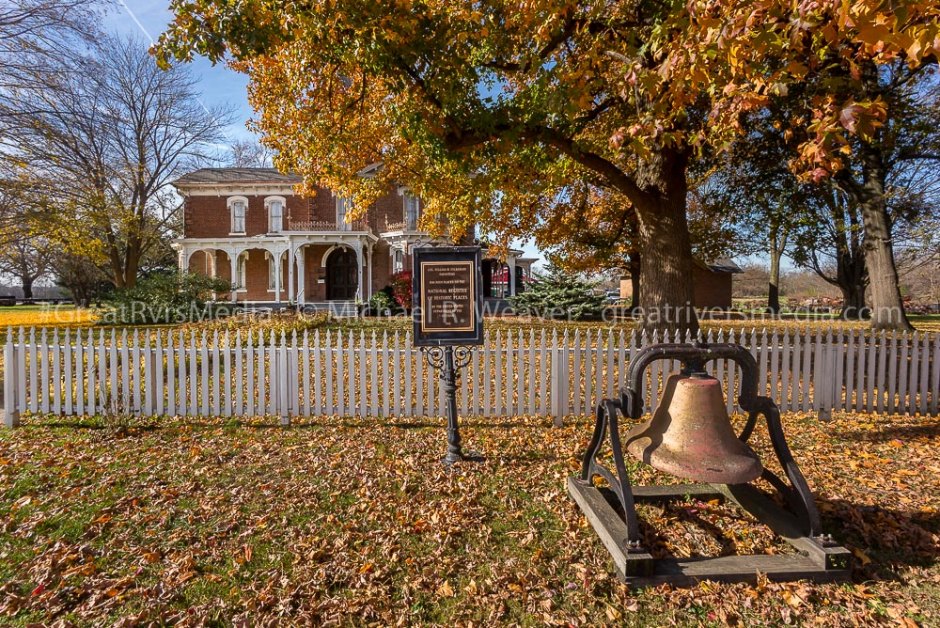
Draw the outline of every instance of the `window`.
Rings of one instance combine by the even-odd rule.
[[[265,202],[268,212],[268,233],[277,233],[283,231],[283,219],[285,200],[281,197],[269,197]]]
[[[405,229],[411,231],[416,231],[419,216],[420,200],[415,196],[409,193],[404,193],[404,214]]]
[[[346,197],[337,197],[336,208],[336,220],[337,228],[344,231],[349,230],[352,226],[346,223],[346,217],[348,213],[352,208],[352,200]]]
[[[237,234],[245,234],[246,228],[247,198],[242,197],[232,197],[228,199],[228,204],[231,214],[231,232]]]
[[[404,268],[404,256],[403,251],[399,250],[395,250],[394,254],[393,267],[393,272],[397,273],[402,271]]]

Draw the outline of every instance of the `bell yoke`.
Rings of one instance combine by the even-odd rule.
[[[822,533],[820,518],[812,493],[790,451],[783,432],[779,410],[771,398],[757,395],[757,364],[747,348],[733,344],[655,344],[640,351],[631,363],[626,384],[617,400],[605,399],[598,403],[594,433],[583,459],[579,477],[569,479],[568,489],[612,555],[621,577],[635,584],[690,583],[706,578],[730,581],[755,580],[758,571],[775,580],[803,578],[833,581],[848,577],[848,551],[836,545],[831,536]],[[636,501],[667,501],[689,497],[730,499],[796,548],[796,555],[725,556],[702,559],[653,558],[644,546],[635,506]],[[683,369],[667,377],[662,402],[651,419],[627,431],[622,443],[619,425],[620,417],[637,421],[643,414],[642,382],[646,369],[656,360],[680,360]],[[730,360],[741,368],[739,405],[749,416],[739,435],[735,435],[719,381],[706,373],[705,364],[718,359]],[[624,448],[637,459],[663,472],[697,483],[663,486],[632,486],[623,455]],[[787,481],[766,468],[747,442],[762,416],[765,421],[773,448]],[[761,478],[780,493],[790,510],[785,510],[750,483]],[[609,443],[614,465],[612,471],[596,459],[605,443]],[[597,476],[607,481],[609,488],[597,488],[593,482]]]

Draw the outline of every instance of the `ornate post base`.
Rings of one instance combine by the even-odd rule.
[[[460,461],[481,461],[482,457],[478,455],[466,455],[462,450],[462,441],[459,429],[457,410],[456,392],[459,370],[468,365],[472,354],[472,348],[465,346],[448,346],[423,347],[428,364],[440,373],[443,392],[446,397],[447,437],[447,451],[443,460],[444,464],[449,466]]]

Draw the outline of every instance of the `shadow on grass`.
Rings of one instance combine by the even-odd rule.
[[[936,541],[940,528],[940,512],[893,509],[879,505],[860,504],[845,500],[825,498],[817,495],[816,500],[822,514],[824,532],[834,535],[837,543],[852,551],[852,579],[858,582],[869,580],[889,580],[903,582],[908,575],[903,572],[907,568],[930,568],[940,563],[940,545]],[[679,503],[658,504],[674,516],[703,530],[720,545],[720,551],[713,556],[736,554],[735,539],[701,515],[702,508],[691,511]],[[658,558],[676,558],[666,550],[666,533],[640,515],[640,527],[644,545]],[[606,487],[601,489],[602,494],[618,515],[623,519],[623,512],[612,491]],[[747,513],[735,508],[734,519],[751,518]],[[754,521],[753,526],[764,525]]]
[[[302,430],[320,428],[339,428],[360,429],[366,427],[409,429],[436,429],[446,426],[446,419],[425,419],[337,418],[294,418],[289,426],[282,425],[277,417],[253,419],[242,419],[221,417],[217,420],[185,419],[167,419],[162,422],[146,421],[133,419],[119,426],[97,418],[77,418],[67,419],[59,417],[48,419],[31,417],[28,421],[24,421],[20,428],[66,428],[96,430],[104,430],[124,428],[139,431],[171,430],[185,428],[213,429],[234,427],[260,430],[271,429]],[[498,419],[490,420],[474,418],[469,421],[461,418],[460,423],[461,430],[529,428],[552,428],[552,421],[550,417],[538,422],[530,421],[522,422],[509,419]]]
[[[156,423],[138,423],[134,422],[124,425],[116,425],[90,419],[62,420],[59,419],[55,420],[34,420],[20,426],[18,429],[41,428],[63,428],[78,429],[96,431],[128,431],[151,432],[159,430],[178,426],[163,425]]]
[[[940,531],[940,513],[925,511],[907,511],[888,508],[880,505],[859,504],[843,500],[832,500],[817,498],[823,517],[823,529],[835,536],[838,542],[852,550],[856,558],[854,565],[856,574],[866,579],[901,579],[900,569],[904,567],[930,567],[940,562],[940,545],[934,540]]]
[[[897,439],[902,441],[912,439],[933,438],[940,437],[940,421],[936,418],[925,418],[923,424],[892,425],[881,428],[850,430],[839,432],[832,434],[839,438],[849,441],[875,443],[885,442]]]

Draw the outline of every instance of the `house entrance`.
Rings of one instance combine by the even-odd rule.
[[[332,252],[327,258],[326,271],[326,291],[328,300],[350,300],[355,298],[358,287],[358,277],[357,258],[354,251],[346,247]]]

